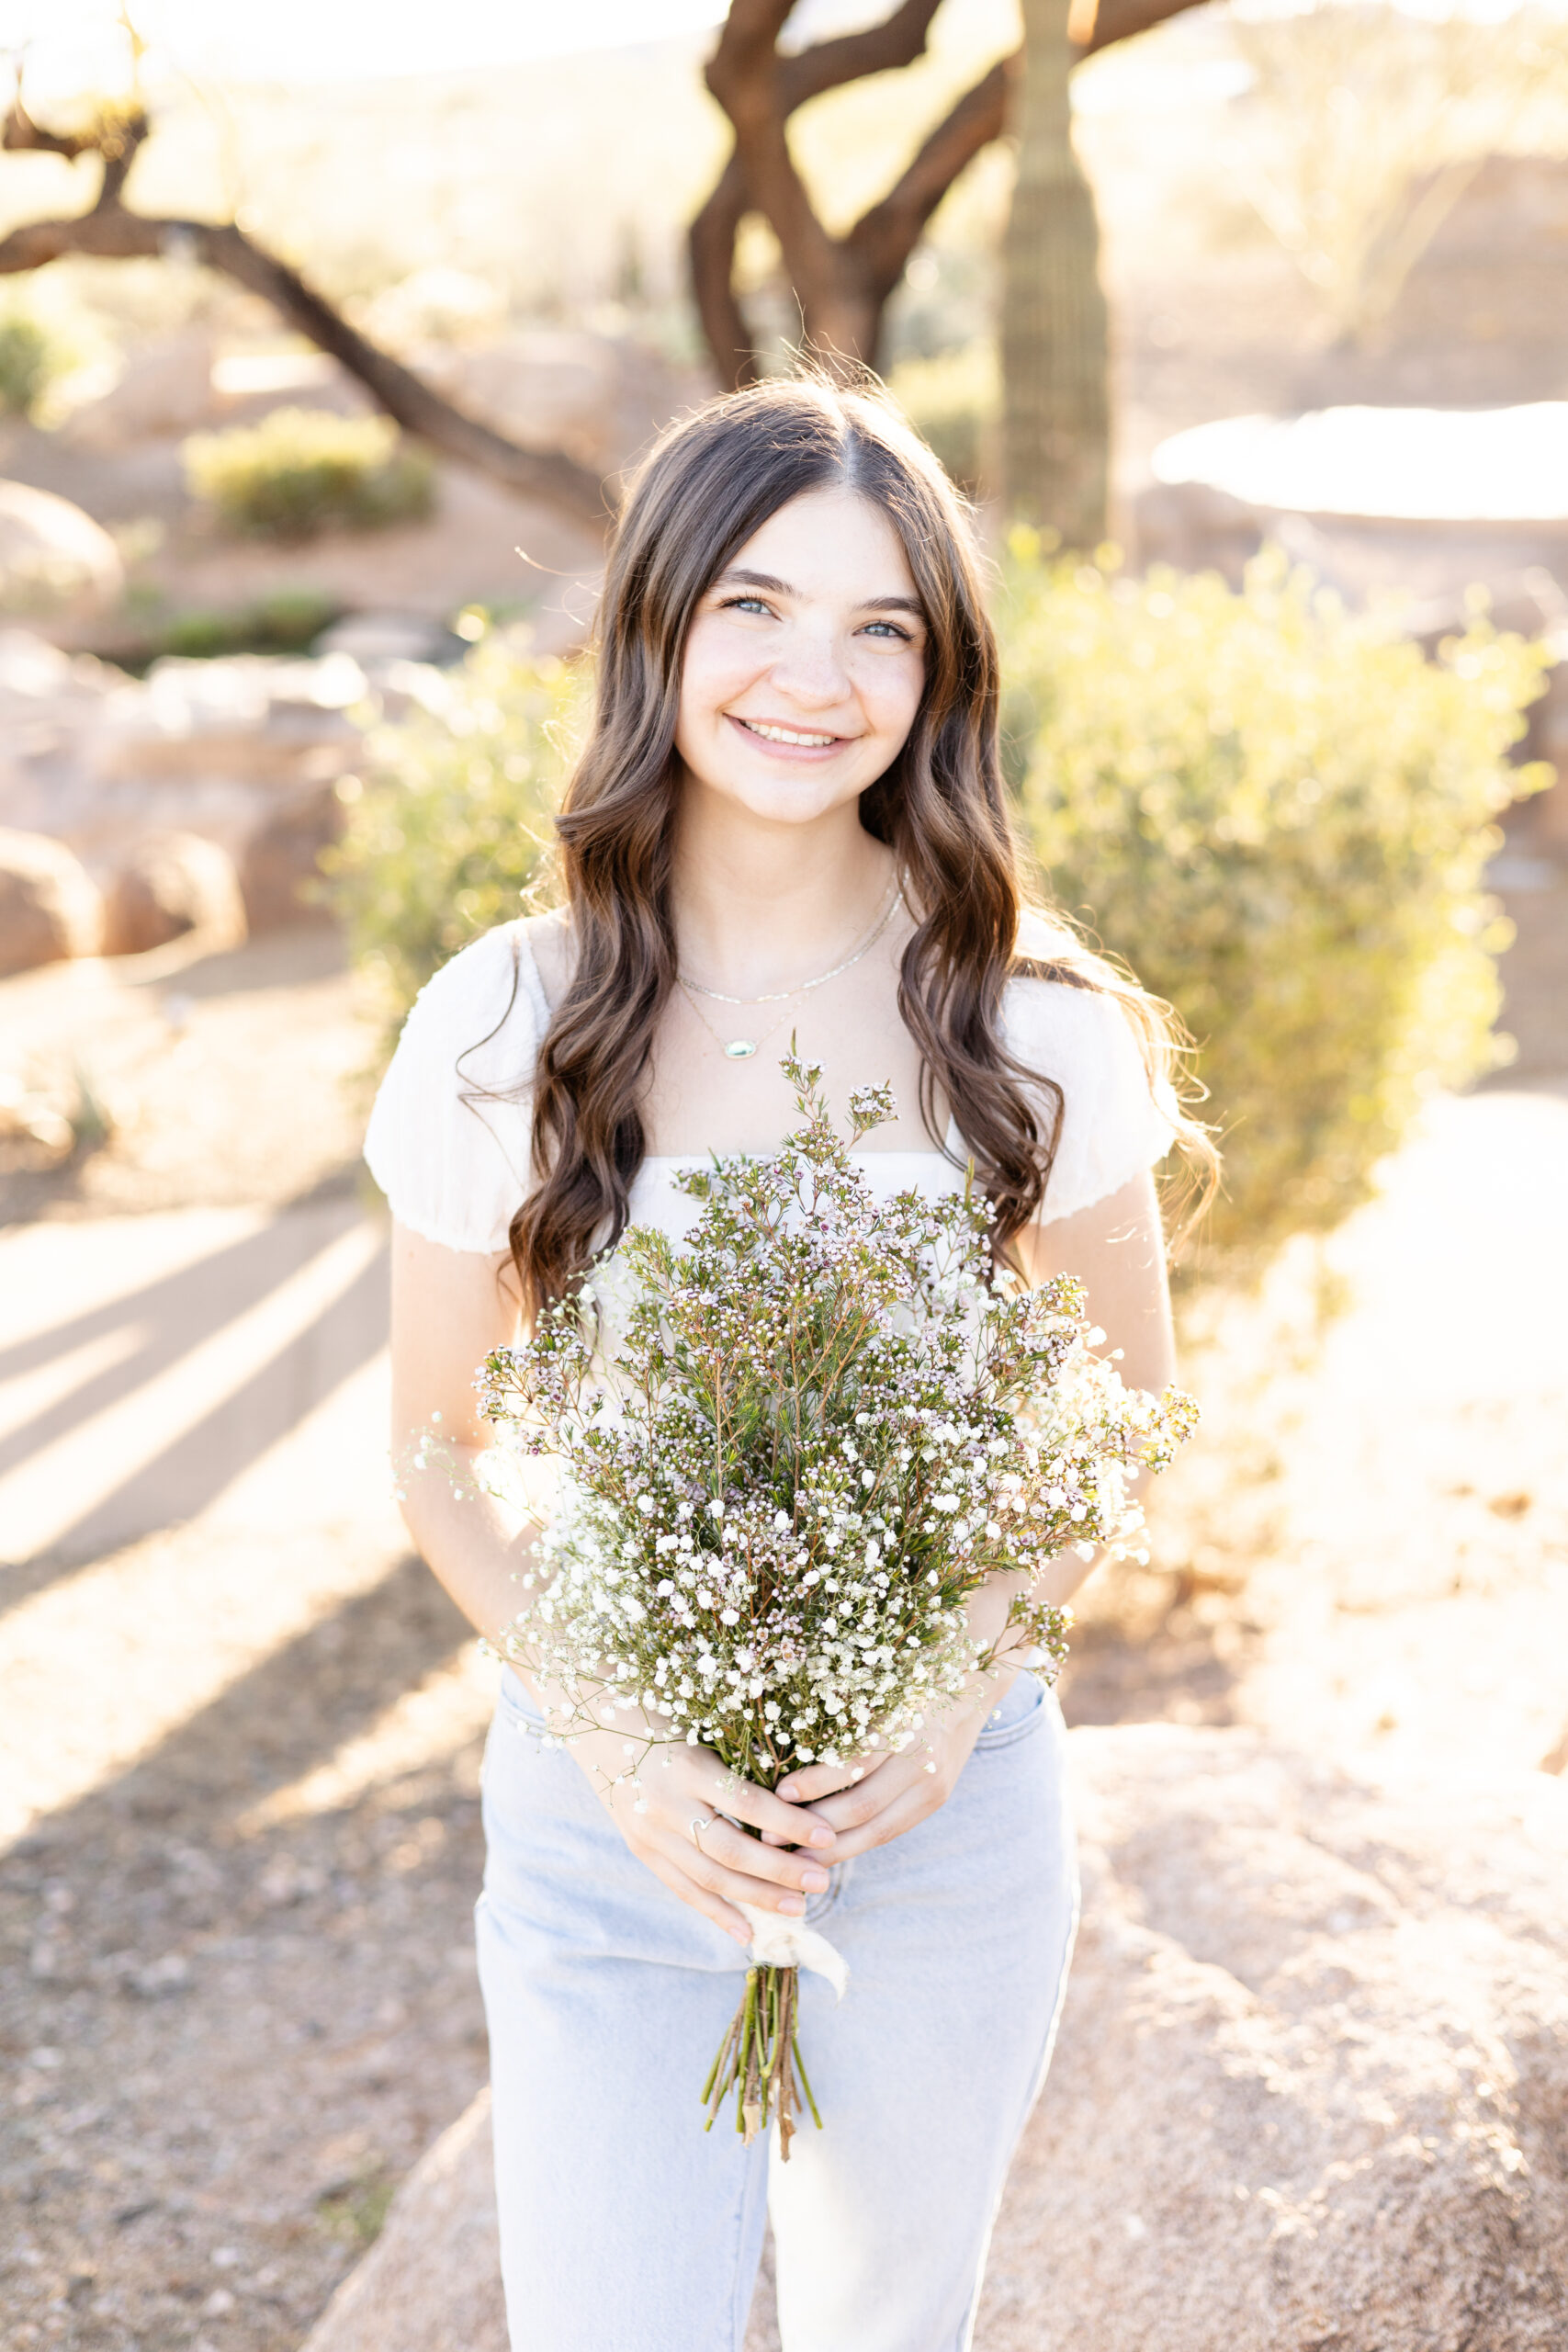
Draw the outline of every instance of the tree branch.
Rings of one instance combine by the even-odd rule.
[[[925,52],[929,28],[942,0],[907,0],[881,23],[856,33],[839,36],[777,60],[776,71],[781,101],[787,115],[807,100],[830,89],[879,72],[906,67]]]
[[[158,258],[180,251],[264,297],[294,327],[356,378],[394,421],[446,454],[476,469],[525,497],[539,499],[603,533],[612,517],[605,488],[596,475],[560,452],[525,449],[453,405],[406,368],[361,335],[294,270],[253,243],[236,225],[152,218],[101,199],[93,210],[73,219],[26,222],[0,240],[0,276],[38,269],[71,253],[107,259]]]
[[[861,336],[845,302],[838,246],[818,219],[789,151],[785,116],[778,85],[776,42],[794,0],[733,0],[705,75],[707,86],[730,119],[750,202],[766,216],[776,235],[811,338],[828,356],[857,354]]]
[[[776,59],[776,41],[793,8],[794,0],[732,0],[714,51],[704,71],[706,86],[728,114],[731,111],[731,98],[741,97],[760,78],[771,80]]]
[[[895,187],[838,243],[823,232],[788,153],[786,127],[790,113],[813,96],[870,74],[906,67],[923,52],[939,0],[905,0],[882,23],[784,57],[775,45],[792,10],[784,0],[734,0],[706,73],[707,85],[730,119],[737,141],[719,180],[691,224],[689,239],[693,289],[703,330],[722,381],[739,385],[755,380],[760,368],[732,280],[735,241],[747,211],[758,209],[771,220],[812,335],[829,345],[872,331],[926,224],[952,182],[981,149],[1006,130],[1009,92],[1021,65],[1021,51],[1000,62],[955,106],[922,145]],[[1153,28],[1201,0],[1074,0],[1084,56]]]
[[[860,32],[836,37],[793,54],[779,57],[774,45],[789,9],[745,10],[737,28],[736,40],[725,50],[736,12],[727,21],[714,61],[722,77],[740,65],[754,71],[757,58],[773,79],[778,108],[784,123],[797,107],[832,88],[875,73],[905,67],[924,52],[930,24],[942,0],[905,0],[885,21]],[[704,334],[722,382],[740,388],[759,379],[758,357],[733,283],[735,243],[746,213],[755,208],[738,142],[710,195],[691,222],[687,237],[693,292]],[[771,41],[765,40],[770,17],[776,24]]]
[[[752,338],[734,287],[734,251],[741,222],[752,205],[739,151],[736,147],[705,202],[691,221],[688,232],[688,251],[693,295],[702,330],[722,386],[740,389],[758,380],[761,373]]]
[[[879,308],[893,291],[931,216],[967,163],[1006,129],[1008,93],[1021,65],[1021,51],[1002,59],[957,102],[942,123],[927,138],[891,192],[858,220],[844,240]]]
[[[95,209],[102,211],[118,204],[129,175],[141,148],[150,132],[152,123],[140,107],[120,121],[108,121],[100,125],[97,145],[103,160],[102,177]]]
[[[101,150],[96,130],[81,136],[53,132],[35,123],[26,111],[18,93],[15,97],[0,133],[0,148],[11,152],[36,152],[54,153],[73,162],[85,153],[100,153]]]

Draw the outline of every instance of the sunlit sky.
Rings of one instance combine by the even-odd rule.
[[[726,14],[726,0],[459,0],[459,5],[435,8],[429,0],[131,0],[130,16],[157,59],[197,74],[244,79],[330,80],[344,76],[457,70],[694,33],[716,25]],[[123,75],[125,44],[111,0],[0,0],[0,51],[27,46],[28,83],[40,93],[111,83]],[[887,0],[799,0],[791,34],[811,36],[886,14]]]
[[[129,14],[150,48],[150,67],[217,79],[288,83],[454,72],[700,34],[722,21],[728,0],[462,0],[442,8],[426,0],[129,0]],[[20,54],[34,103],[125,85],[129,52],[117,0],[0,0],[0,58]],[[784,40],[791,47],[886,17],[896,0],[796,0]],[[942,25],[959,15],[984,20],[983,38],[1012,39],[1017,0],[944,0]],[[1412,14],[1506,17],[1522,0],[1393,0]],[[1243,0],[1251,14],[1307,7],[1313,0]],[[1555,11],[1568,9],[1568,0],[1544,0]]]

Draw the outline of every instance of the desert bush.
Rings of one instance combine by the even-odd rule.
[[[1157,571],[1139,582],[1081,563],[1042,561],[1036,542],[1016,539],[1004,627],[1009,756],[1027,829],[1055,899],[1177,1008],[1193,1032],[1225,1159],[1224,1189],[1211,1216],[1213,1242],[1228,1256],[1260,1255],[1294,1231],[1329,1228],[1368,1193],[1372,1167],[1400,1138],[1427,1092],[1474,1079],[1507,1056],[1492,1029],[1500,1001],[1494,956],[1508,937],[1483,871],[1500,838],[1492,821],[1509,800],[1549,781],[1551,771],[1507,765],[1545,667],[1541,649],[1493,630],[1477,601],[1466,628],[1427,659],[1382,616],[1353,616],[1272,551],[1255,562],[1239,594],[1217,578]]]
[[[352,955],[379,992],[390,1038],[423,981],[471,937],[518,912],[547,854],[558,788],[569,756],[579,681],[567,666],[553,659],[529,661],[496,635],[481,641],[456,672],[444,674],[434,707],[414,707],[400,722],[372,729],[363,777],[349,780],[345,830],[323,857],[331,899],[346,922]]]
[[[434,503],[434,477],[431,458],[423,448],[405,441],[393,423],[384,416],[345,417],[333,413],[286,406],[254,424],[193,435],[183,447],[186,477],[193,493],[209,503],[229,528],[246,536],[284,540],[306,539],[330,527],[374,528],[426,515]]]
[[[49,385],[54,373],[52,345],[47,331],[37,320],[20,311],[0,317],[0,413],[30,416]]]
[[[199,608],[174,613],[152,632],[149,659],[166,654],[183,658],[216,658],[242,652],[295,652],[308,650],[316,639],[344,614],[341,601],[309,586],[277,589],[244,606],[225,609]]]
[[[49,427],[61,423],[71,403],[71,396],[99,388],[93,379],[112,369],[112,346],[99,321],[59,282],[28,281],[9,284],[0,295],[0,415],[23,416]]]

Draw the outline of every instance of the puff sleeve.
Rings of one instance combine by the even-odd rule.
[[[1035,1221],[1041,1225],[1069,1216],[1114,1193],[1165,1156],[1176,1136],[1179,1114],[1168,1084],[1157,1073],[1153,1082],[1133,1028],[1116,999],[1098,990],[1051,980],[1019,978],[1010,981],[1004,995],[1003,1023],[1009,1048],[1019,1060],[1062,1089],[1063,1106],[1055,1161]]]
[[[414,1001],[375,1101],[363,1156],[396,1219],[424,1238],[454,1250],[492,1254],[506,1249],[509,1226],[530,1182],[533,1074],[538,1046],[549,1015],[521,924],[504,924],[471,942],[435,974]]]

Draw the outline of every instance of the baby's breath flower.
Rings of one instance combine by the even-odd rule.
[[[556,1739],[590,1727],[607,1708],[639,1716],[627,1755],[671,1741],[708,1745],[733,1771],[771,1786],[798,1765],[878,1747],[896,1753],[995,1656],[971,1635],[964,1602],[994,1572],[1034,1577],[1068,1544],[1126,1543],[1141,1523],[1127,1485],[1137,1469],[1163,1467],[1196,1418],[1189,1399],[1129,1393],[1086,1334],[1079,1285],[1063,1276],[1031,1293],[992,1270],[989,1206],[972,1191],[932,1201],[911,1190],[878,1205],[826,1113],[816,1073],[790,1059],[803,1125],[768,1159],[727,1158],[677,1179],[702,1204],[688,1241],[634,1227],[576,1295],[546,1312],[526,1348],[494,1352],[477,1379],[483,1413],[514,1453],[559,1457],[558,1502],[523,1589],[531,1597],[496,1645],[570,1696],[551,1721]],[[1049,1678],[1064,1652],[1066,1617],[1023,1591],[1005,1638],[1033,1644]],[[887,1089],[855,1097],[855,1136],[893,1113]]]

